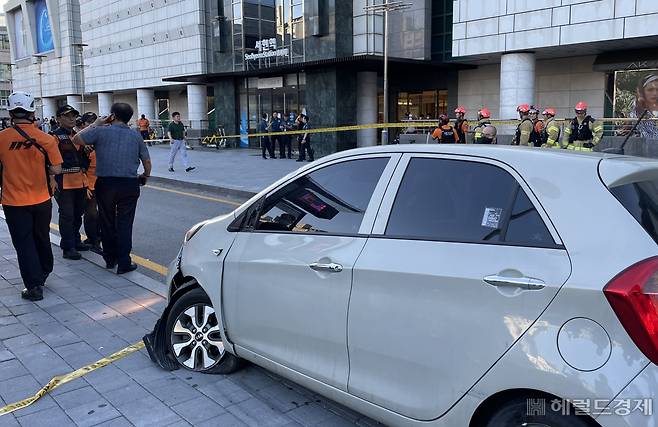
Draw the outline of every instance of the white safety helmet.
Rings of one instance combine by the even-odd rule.
[[[8,98],[8,111],[13,111],[19,109],[21,109],[27,112],[36,112],[35,104],[35,100],[33,96],[25,92],[17,91],[11,94]]]

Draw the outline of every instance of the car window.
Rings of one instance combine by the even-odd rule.
[[[262,230],[348,234],[357,234],[374,190],[389,159],[387,156],[376,158],[353,160],[330,165],[299,178],[279,190],[266,199],[261,210],[255,229]]]
[[[443,159],[414,158],[410,162],[398,190],[389,219],[385,234],[394,237],[463,242],[497,242],[521,245],[542,246],[555,246],[554,242],[539,214],[513,176],[501,168],[485,163]]]
[[[654,241],[658,243],[658,180],[646,180],[642,181],[630,183],[611,188],[610,191],[615,197],[626,209],[644,229]]]

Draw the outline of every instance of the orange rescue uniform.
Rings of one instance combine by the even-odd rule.
[[[51,198],[49,187],[45,156],[34,145],[27,141],[13,128],[8,128],[0,132],[0,161],[3,165],[2,172],[2,194],[1,201],[2,205],[15,206],[26,206],[44,203]],[[20,124],[19,127],[29,136],[44,148],[52,165],[60,165],[63,161],[58,146],[58,142],[56,138],[41,131],[32,124]],[[43,173],[35,175],[34,170],[43,170]]]

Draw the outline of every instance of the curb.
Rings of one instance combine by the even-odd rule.
[[[165,284],[136,271],[117,276],[122,276],[131,282],[141,287],[157,294],[165,298],[168,298],[168,291]],[[81,252],[81,254],[83,259],[105,270],[105,262],[102,256],[90,251]],[[51,244],[59,247],[61,238],[57,235],[50,232],[50,238]],[[6,222],[4,212],[0,211],[0,218]]]
[[[249,199],[258,193],[225,187],[211,185],[179,180],[171,178],[167,178],[159,176],[151,175],[148,181],[155,183],[170,184],[184,186],[187,188],[193,188],[214,193],[223,196],[244,198]]]

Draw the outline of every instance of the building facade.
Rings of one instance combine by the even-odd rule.
[[[367,12],[365,7],[381,1],[365,0],[350,1],[332,0],[225,0],[208,4],[208,74],[180,76],[169,80],[191,83],[203,83],[213,87],[217,120],[228,134],[256,131],[258,121],[264,113],[307,113],[314,127],[329,127],[383,121],[383,74],[384,19],[382,14]],[[414,0],[406,11],[391,13],[389,26],[390,84],[389,121],[397,121],[411,114],[415,117],[435,117],[457,101],[457,68],[444,62],[445,56],[450,56],[452,3],[448,1]],[[332,133],[314,136],[319,152],[330,152],[355,146],[376,144],[378,136],[374,129],[356,132]]]
[[[574,105],[582,100],[589,104],[589,113],[596,117],[633,117],[647,80],[658,66],[658,2],[653,0],[457,0],[453,4],[454,14],[452,51],[453,61],[477,67],[459,72],[459,103],[474,111],[483,106],[489,107],[496,118],[507,119],[519,117],[515,111],[518,104],[524,103],[556,108],[559,117],[573,116]]]
[[[88,0],[81,5],[79,0],[9,0],[5,5],[14,66],[14,87],[36,94],[43,116],[52,116],[58,106],[67,102],[81,110],[107,113],[112,101],[126,101],[150,119],[167,119],[174,110],[181,112],[185,121],[193,128],[212,130],[221,125],[227,133],[254,132],[259,117],[264,113],[308,113],[314,127],[334,126],[383,121],[383,65],[384,19],[381,13],[366,12],[366,7],[381,0],[150,0],[141,2]],[[449,63],[452,44],[452,2],[448,0],[411,0],[409,9],[391,14],[389,27],[390,83],[390,121],[408,117],[435,117],[457,101],[457,66]],[[330,152],[359,145],[377,144],[378,132],[367,130],[359,133],[328,134],[316,137],[319,152]]]
[[[204,0],[159,0],[136,2],[122,0],[109,3],[101,0],[87,0],[81,9],[79,0],[9,0],[5,5],[14,66],[14,87],[34,94],[44,117],[53,116],[58,106],[68,103],[81,111],[93,111],[107,114],[112,103],[122,101],[130,103],[138,114],[144,114],[150,119],[167,119],[174,110],[180,111],[193,128],[208,127],[208,88],[204,85],[191,85],[163,81],[166,77],[207,72],[205,12]]]
[[[12,61],[10,51],[10,46],[4,13],[0,15],[0,119],[9,117],[7,109],[7,99],[12,90],[12,84],[11,65]]]

